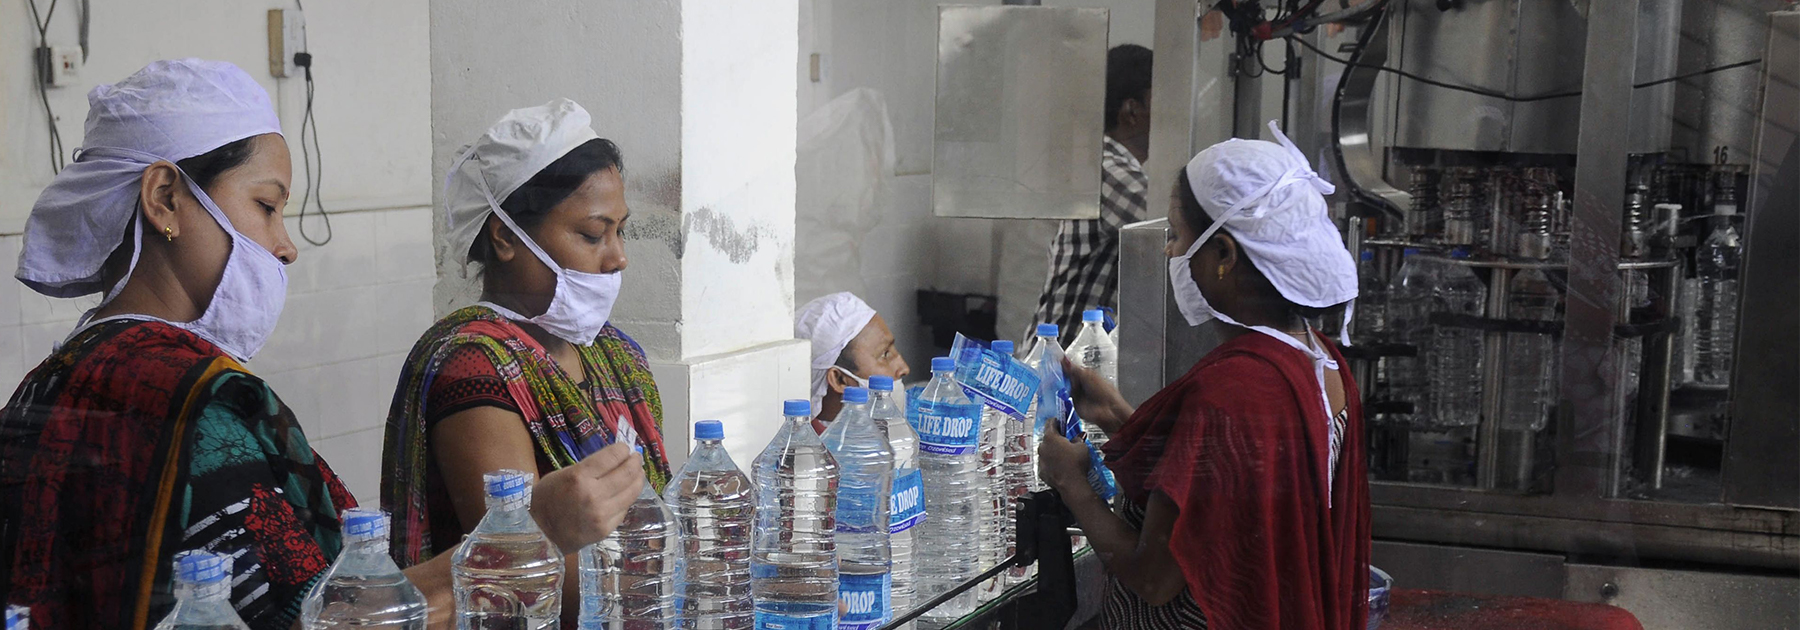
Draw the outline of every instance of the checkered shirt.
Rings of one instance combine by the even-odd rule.
[[[1059,325],[1063,343],[1072,340],[1078,331],[1082,311],[1103,306],[1117,309],[1119,234],[1122,225],[1146,219],[1148,179],[1140,163],[1128,149],[1110,137],[1105,137],[1102,160],[1100,218],[1092,220],[1064,220],[1049,251],[1049,273],[1036,313],[1036,323],[1053,323]],[[1027,330],[1026,339],[1035,331]]]

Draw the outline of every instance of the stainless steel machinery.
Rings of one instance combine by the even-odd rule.
[[[1756,574],[1780,623],[1800,624],[1800,428],[1800,232],[1794,138],[1800,126],[1800,16],[1774,0],[1422,0],[1211,2],[1158,0],[1151,169],[1155,190],[1169,191],[1175,170],[1202,147],[1277,118],[1340,186],[1332,202],[1353,254],[1365,253],[1362,303],[1405,305],[1403,325],[1358,317],[1349,347],[1368,410],[1377,556],[1404,586],[1410,573],[1432,586],[1600,601],[1647,601],[1620,588],[1676,582],[1616,577],[1632,571],[1683,569],[1717,577]],[[1184,371],[1210,346],[1210,331],[1187,328],[1167,297],[1161,220],[1127,228],[1122,256],[1122,388],[1139,401]],[[1394,302],[1382,291],[1406,264],[1472,271],[1487,288],[1475,313],[1453,313],[1430,299]],[[1447,387],[1431,379],[1456,380],[1479,391],[1466,414],[1444,413]],[[1561,299],[1546,317],[1527,315],[1520,287],[1541,293],[1541,276]],[[1476,366],[1456,375],[1408,373],[1423,364]],[[1536,369],[1517,360],[1530,348],[1553,348]],[[1536,423],[1526,409],[1535,392],[1549,394]],[[1531,386],[1537,368],[1548,386]]]

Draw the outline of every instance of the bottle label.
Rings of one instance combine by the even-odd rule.
[[[809,616],[798,616],[769,611],[757,610],[755,614],[754,626],[755,630],[834,630],[837,626],[835,615],[829,613],[825,614]]]
[[[1016,419],[1023,419],[1039,387],[1039,377],[1037,373],[1011,356],[988,348],[980,341],[966,338],[959,333],[955,338],[950,356],[956,358],[954,377],[968,395]]]
[[[881,573],[876,575],[840,574],[839,599],[842,616],[837,626],[838,630],[871,630],[885,624],[890,618],[890,607],[891,573]]]
[[[982,406],[974,403],[953,403],[938,401],[923,401],[913,396],[908,402],[908,421],[920,437],[920,450],[931,453],[957,455],[974,453],[978,444]]]
[[[866,485],[844,483],[839,486],[837,497],[835,531],[841,533],[873,533],[877,531],[875,518],[878,510],[880,498],[879,488]]]
[[[905,468],[896,474],[890,499],[890,533],[900,533],[924,521],[926,516],[922,492],[922,474],[919,468]]]

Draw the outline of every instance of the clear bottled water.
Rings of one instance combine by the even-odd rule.
[[[784,403],[785,422],[752,466],[757,498],[751,569],[756,628],[807,629],[834,627],[837,623],[838,573],[835,541],[837,492],[840,481],[839,466],[812,429],[810,400],[791,400]]]
[[[529,473],[505,469],[485,474],[486,515],[468,535],[453,557],[452,573],[458,630],[518,629],[533,630],[556,628],[560,623],[563,566],[563,557],[540,529],[529,512],[533,478]]]
[[[647,481],[637,499],[628,509],[623,520],[608,537],[583,549],[579,557],[581,604],[579,624],[583,630],[663,630],[675,627],[677,581],[682,572],[681,544],[673,514]]]
[[[947,356],[932,359],[932,378],[915,401],[908,405],[908,421],[920,435],[920,460],[928,517],[921,528],[917,561],[918,599],[928,601],[979,575],[979,538],[970,535],[979,531],[979,503],[984,482],[977,451],[982,407],[968,399],[953,378],[954,362]],[[923,615],[928,620],[954,619],[970,613],[976,605],[976,593],[969,589]]]
[[[1539,431],[1545,428],[1556,401],[1556,386],[1558,354],[1555,339],[1551,335],[1511,331],[1506,336],[1505,368],[1503,374],[1505,395],[1501,397],[1501,427],[1508,430]],[[1527,269],[1516,273],[1510,282],[1506,316],[1512,320],[1556,321],[1563,297],[1540,269]]]
[[[1426,359],[1430,385],[1431,421],[1440,426],[1473,426],[1479,423],[1481,413],[1483,345],[1484,333],[1478,329],[1452,326],[1435,326]],[[1441,267],[1434,303],[1436,311],[1478,317],[1484,313],[1486,286],[1466,265],[1450,264]],[[1467,253],[1460,249],[1452,253],[1452,257],[1459,260],[1467,258]]]
[[[904,405],[899,399],[904,393],[895,391],[892,377],[876,375],[870,378],[870,413],[875,425],[884,432],[894,457],[893,481],[889,507],[891,564],[890,608],[896,616],[910,610],[915,600],[916,586],[914,557],[920,521],[926,517],[921,473],[918,466],[919,440],[917,434],[906,421]]]
[[[155,626],[156,630],[247,630],[247,626],[238,615],[229,600],[232,580],[232,559],[230,555],[199,551],[189,551],[177,554],[174,560],[172,575],[177,602],[173,610]]]
[[[869,402],[870,390],[860,387],[849,387],[842,395],[844,406],[837,419],[820,438],[838,463],[840,479],[837,497],[836,541],[838,556],[840,617],[839,630],[867,630],[878,627],[890,619],[891,574],[890,517],[894,468],[894,454],[883,429],[873,421]]]
[[[1695,383],[1711,386],[1727,386],[1730,382],[1737,322],[1738,298],[1737,282],[1740,257],[1740,238],[1731,223],[1730,216],[1735,213],[1735,206],[1720,205],[1715,208],[1711,232],[1696,253],[1697,296],[1695,319]]]
[[[679,626],[697,630],[748,630],[754,626],[750,573],[750,552],[755,503],[754,486],[722,446],[723,430],[721,421],[703,420],[694,424],[695,448],[684,467],[666,485],[664,497],[678,527],[685,573],[676,585]]]
[[[1014,516],[1020,502],[1029,492],[1034,463],[1026,452],[1036,453],[1033,439],[1032,423],[1023,418],[1014,418],[1009,416],[1005,418],[1002,452],[1001,482],[1000,486],[1004,501],[1000,519],[1000,528],[1004,544],[999,559],[1003,560],[1015,554],[1017,549],[1017,524]],[[1004,574],[1000,586],[1009,586],[1019,583],[1029,576],[1024,567],[1013,567]],[[1012,356],[1015,349],[1011,341],[997,340],[991,346],[995,350]],[[1027,409],[1027,419],[1032,417]]]
[[[1395,343],[1409,345],[1417,350],[1416,357],[1386,357],[1382,358],[1389,387],[1389,397],[1394,400],[1412,403],[1414,409],[1412,419],[1414,423],[1424,424],[1429,422],[1429,411],[1425,359],[1431,337],[1429,321],[1436,281],[1436,264],[1421,256],[1416,248],[1406,248],[1403,253],[1403,262],[1388,288],[1388,337]]]
[[[302,627],[312,630],[335,628],[387,628],[399,630],[423,630],[426,626],[429,610],[424,596],[404,575],[388,554],[390,521],[386,513],[377,509],[353,508],[345,512],[342,521],[345,548],[336,561],[316,583],[301,605]]]
[[[5,630],[29,630],[29,609],[22,606],[8,605],[5,611],[5,622],[4,626]]]
[[[1099,309],[1091,309],[1083,312],[1082,328],[1066,350],[1066,354],[1074,359],[1080,367],[1097,371],[1109,383],[1117,386],[1118,347],[1104,330],[1104,314]],[[1088,442],[1096,448],[1103,446],[1109,437],[1096,424],[1086,423],[1084,428]]]
[[[1382,281],[1380,271],[1372,250],[1365,250],[1361,253],[1358,268],[1360,294],[1354,305],[1355,311],[1353,323],[1354,329],[1354,339],[1363,344],[1378,343],[1385,338],[1386,330],[1388,299],[1386,283]]]
[[[1041,442],[1043,429],[1037,422],[1037,402],[1035,396],[1027,415],[1027,424],[1031,430],[1009,438],[1009,460],[1019,460],[1012,465],[1012,474],[1026,476],[1029,491],[1040,491],[1048,489],[1037,474],[1038,454],[1037,446]],[[1035,338],[1026,353],[1025,364],[1036,372],[1046,360],[1060,364],[1064,355],[1058,341],[1060,330],[1056,324],[1043,323],[1037,326]]]
[[[1004,528],[1001,522],[1007,499],[1004,462],[1004,437],[1008,416],[992,406],[983,405],[978,445],[980,480],[978,507],[979,570],[984,571],[998,564],[1005,556]],[[984,601],[991,600],[1003,590],[1004,578],[997,576],[982,584],[977,590],[979,598]]]

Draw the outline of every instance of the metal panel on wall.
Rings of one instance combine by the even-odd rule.
[[[938,216],[1046,219],[1098,219],[1109,15],[1107,10],[1026,6],[940,6],[939,13],[938,56],[932,175],[934,211]]]

